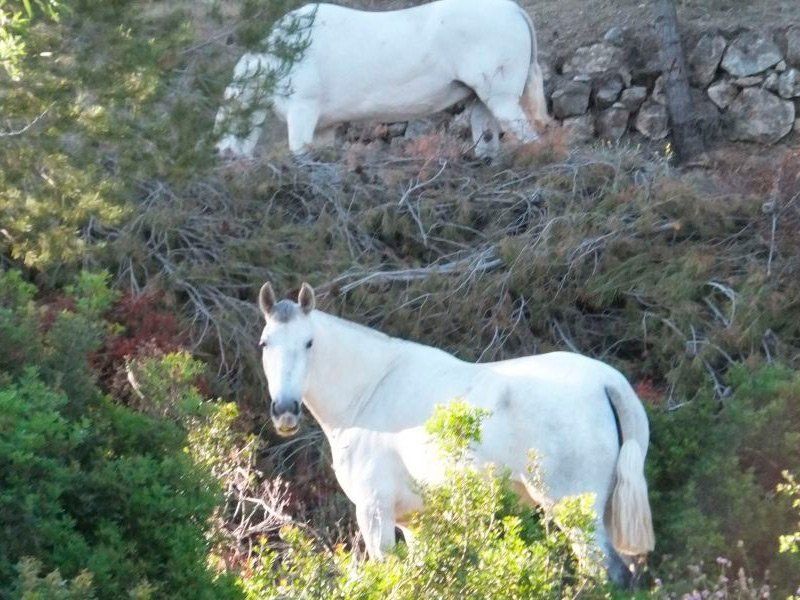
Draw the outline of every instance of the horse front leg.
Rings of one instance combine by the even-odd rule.
[[[392,508],[392,504],[386,501],[375,499],[371,499],[356,505],[356,517],[359,528],[365,541],[366,549],[370,558],[380,560],[395,545],[395,519]]]
[[[305,101],[293,101],[288,109],[286,118],[287,124],[289,148],[292,154],[300,160],[308,159],[315,132],[319,118],[319,110],[315,104]]]

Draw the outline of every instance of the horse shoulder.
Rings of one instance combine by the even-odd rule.
[[[398,464],[396,453],[389,437],[384,433],[361,428],[350,428],[338,432],[329,438],[332,454],[332,465],[338,481],[345,493],[353,502],[358,503],[368,496],[392,496],[396,493]]]

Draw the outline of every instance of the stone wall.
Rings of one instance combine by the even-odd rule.
[[[716,31],[704,33],[687,48],[687,59],[694,102],[700,126],[708,137],[721,136],[731,140],[772,144],[787,136],[796,126],[800,132],[800,120],[795,119],[800,112],[800,25],[780,31],[763,33],[746,30],[728,34]],[[642,43],[629,43],[624,32],[612,28],[600,42],[580,48],[547,76],[552,112],[577,139],[587,140],[596,137],[615,142],[630,132],[655,140],[665,139],[669,133],[662,78],[659,72],[655,43],[642,52]]]
[[[786,137],[793,129],[800,134],[800,45],[800,24],[765,33],[746,30],[697,32],[684,42],[698,126],[708,141],[726,140],[773,144]],[[658,141],[668,138],[669,127],[656,40],[639,32],[611,28],[600,41],[579,48],[568,56],[542,62],[550,114],[559,120],[573,142],[587,142],[599,139],[615,142],[625,137]],[[441,114],[407,123],[351,125],[340,132],[339,140],[346,146],[401,150],[416,139],[442,131],[466,142],[470,139],[468,115],[462,104]]]

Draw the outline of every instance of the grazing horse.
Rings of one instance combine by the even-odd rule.
[[[296,302],[276,299],[269,282],[259,292],[259,306],[267,322],[259,341],[272,404],[269,411],[278,434],[289,436],[298,430],[302,403],[317,420],[331,445],[334,472],[345,493],[356,506],[357,521],[371,558],[380,557],[395,543],[395,525],[411,540],[407,527],[411,516],[424,508],[415,483],[429,484],[443,481],[445,461],[437,457],[424,426],[437,405],[458,397],[490,412],[483,424],[481,441],[471,450],[477,463],[505,466],[526,501],[546,506],[566,496],[593,493],[596,516],[596,541],[604,552],[612,579],[625,580],[625,563],[654,549],[654,536],[643,468],[650,432],[644,408],[624,376],[606,364],[575,353],[557,352],[485,364],[464,362],[441,350],[392,337],[315,309],[314,290],[304,282]],[[530,449],[538,456],[541,482],[533,479],[527,469]]]
[[[401,121],[426,116],[469,98],[472,135],[478,156],[490,156],[497,152],[501,130],[512,133],[523,143],[532,142],[538,137],[530,122],[549,123],[533,23],[525,11],[511,0],[438,0],[428,4],[400,10],[378,12],[357,10],[329,4],[308,4],[283,16],[267,39],[267,53],[246,53],[235,67],[233,80],[225,92],[225,101],[217,115],[215,129],[221,136],[216,146],[220,155],[251,156],[267,117],[266,106],[271,104],[278,116],[287,123],[289,148],[296,155],[303,155],[316,137],[330,139],[334,126],[347,121]],[[230,123],[239,122],[234,132]]]

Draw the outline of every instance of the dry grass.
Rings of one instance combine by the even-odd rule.
[[[797,360],[797,327],[779,312],[780,298],[796,289],[793,228],[781,227],[797,215],[796,198],[784,198],[768,212],[759,186],[736,193],[700,174],[674,174],[663,160],[620,145],[570,151],[556,133],[545,144],[506,155],[492,168],[454,156],[388,157],[385,152],[343,162],[316,163],[300,168],[282,157],[228,165],[180,190],[155,181],[144,186],[136,216],[115,235],[121,256],[120,279],[135,289],[157,284],[169,289],[191,323],[195,346],[214,356],[224,381],[257,406],[262,406],[261,375],[253,342],[261,325],[252,299],[265,278],[290,295],[304,279],[316,286],[323,309],[394,334],[439,346],[470,360],[492,360],[558,348],[571,349],[612,361],[635,379],[646,378],[675,404],[698,377],[716,381],[723,396],[726,364],[754,355]],[[793,155],[787,155],[784,170],[769,174],[778,189],[794,176]]]

